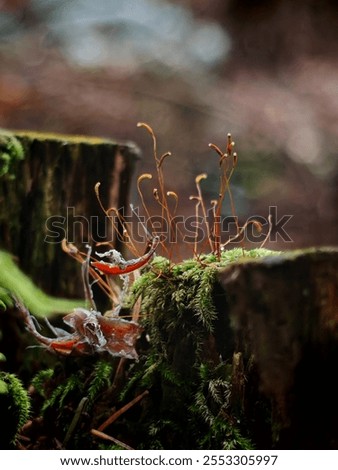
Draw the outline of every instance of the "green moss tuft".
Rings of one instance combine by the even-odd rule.
[[[65,382],[60,384],[54,389],[49,398],[45,400],[42,409],[42,414],[49,408],[55,407],[61,410],[64,406],[69,395],[73,392],[77,392],[79,389],[82,390],[84,377],[81,373],[77,374],[72,374]]]
[[[222,449],[247,449],[253,446],[240,423],[241,417],[232,409],[231,402],[232,358],[233,348],[226,345],[228,331],[231,343],[231,334],[227,316],[227,301],[226,294],[219,284],[218,273],[231,264],[279,254],[265,249],[244,250],[238,247],[221,253],[219,261],[214,254],[202,255],[197,259],[189,259],[173,265],[164,257],[155,257],[149,267],[133,284],[129,301],[131,307],[140,297],[143,316],[143,325],[149,338],[149,347],[131,372],[129,380],[120,396],[121,400],[132,397],[136,390],[148,389],[160,398],[161,406],[157,407],[156,398],[152,404],[151,417],[142,424],[148,437],[140,444],[151,449],[171,445],[177,448]],[[185,418],[189,433],[182,430],[182,414]],[[217,335],[221,335],[221,345],[217,345]]]
[[[15,442],[18,433],[22,427],[27,421],[29,417],[31,407],[30,403],[30,399],[21,381],[13,374],[4,372],[0,372],[0,412],[3,422],[7,424],[3,428],[2,436],[1,440],[5,446],[9,446]]]
[[[0,177],[5,177],[9,179],[15,179],[15,167],[17,162],[24,159],[24,151],[23,147],[18,139],[11,133],[7,131],[0,130]]]
[[[36,392],[40,394],[42,397],[46,398],[45,385],[46,381],[50,380],[52,377],[54,372],[53,369],[49,368],[48,369],[42,370],[38,372],[32,380],[31,384],[34,388]]]
[[[87,391],[87,396],[91,403],[93,403],[101,391],[107,388],[111,385],[111,381],[113,370],[113,366],[111,363],[104,361],[99,361],[95,364],[89,385]]]

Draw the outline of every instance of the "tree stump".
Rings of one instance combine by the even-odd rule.
[[[83,289],[77,263],[62,252],[61,241],[64,237],[83,248],[89,243],[106,240],[113,240],[112,227],[100,207],[95,195],[94,187],[97,182],[101,182],[100,192],[104,206],[120,208],[127,206],[129,189],[133,170],[139,151],[133,144],[123,144],[110,140],[90,137],[59,135],[30,132],[17,132],[13,135],[6,132],[5,136],[10,143],[11,136],[21,142],[24,152],[24,158],[13,161],[12,174],[1,176],[0,197],[2,204],[0,220],[0,246],[17,257],[20,267],[33,279],[36,284],[50,294],[74,297],[83,296]],[[3,138],[0,142],[3,150]],[[117,249],[119,244],[116,239]]]
[[[314,449],[336,449],[338,444],[338,430],[336,425],[338,418],[338,386],[335,376],[338,359],[338,249],[319,249],[291,253],[235,264],[224,270],[219,278],[228,295],[230,320],[234,330],[236,349],[233,364],[233,394],[236,398],[238,406],[242,406],[261,448]]]

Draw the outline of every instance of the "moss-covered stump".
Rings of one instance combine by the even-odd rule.
[[[121,396],[130,399],[147,389],[150,393],[142,403],[143,411],[132,428],[138,430],[135,437],[143,436],[142,443],[128,442],[133,446],[140,448],[191,449],[246,449],[256,445],[251,439],[251,431],[246,425],[246,419],[241,407],[232,406],[232,365],[234,349],[233,333],[229,322],[226,293],[220,285],[218,278],[219,272],[231,263],[247,259],[272,255],[276,253],[263,249],[244,251],[239,247],[232,250],[222,252],[220,260],[212,254],[174,264],[161,257],[155,257],[150,266],[132,285],[132,301],[141,298],[141,322],[149,342],[139,342],[138,348],[140,360],[133,368],[129,379]]]
[[[338,360],[338,249],[321,249],[283,254],[254,261],[247,261],[229,266],[219,277],[227,294],[230,319],[234,329],[236,348],[233,364],[233,406],[242,407],[258,445],[266,447],[297,449],[336,449],[338,444],[338,430],[336,425],[338,418],[338,385],[335,377]]]
[[[82,285],[77,265],[62,252],[60,242],[66,236],[69,241],[83,245],[91,240],[98,241],[109,240],[112,236],[110,224],[101,210],[95,196],[94,185],[101,181],[102,202],[106,206],[120,208],[126,206],[133,167],[139,152],[137,148],[130,144],[121,144],[110,140],[88,137],[38,133],[32,132],[14,132],[0,131],[0,197],[2,208],[0,218],[0,248],[10,252],[16,256],[22,269],[41,287],[48,293],[66,296],[82,296]]]

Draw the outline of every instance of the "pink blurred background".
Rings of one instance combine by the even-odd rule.
[[[151,141],[146,133],[135,126],[138,121],[148,122],[156,132],[160,152],[170,151],[174,154],[166,162],[167,188],[181,193],[181,213],[188,214],[195,210],[188,196],[195,193],[194,178],[203,171],[210,176],[202,183],[206,201],[218,196],[218,159],[207,146],[210,141],[224,148],[227,133],[232,132],[240,160],[233,181],[233,191],[239,217],[243,220],[254,215],[268,216],[269,206],[277,206],[279,216],[294,215],[285,228],[293,242],[286,242],[280,238],[266,247],[287,249],[306,246],[338,245],[338,165],[337,161],[338,135],[338,9],[335,1],[247,0],[183,1],[155,0],[101,0],[97,2],[86,0],[2,0],[0,4],[0,127],[102,136],[135,143],[142,149],[142,159],[138,164],[136,175],[153,169]],[[138,196],[135,188],[131,195],[131,202],[138,206]],[[224,205],[224,215],[230,213],[230,206]]]

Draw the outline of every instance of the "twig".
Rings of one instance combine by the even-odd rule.
[[[149,393],[148,389],[141,394],[136,397],[131,401],[111,415],[106,421],[99,426],[98,431],[102,431],[105,429],[123,414],[133,406],[141,400],[143,399],[143,397],[149,394]]]
[[[134,450],[134,449],[126,444],[115,438],[102,432],[95,429],[91,429],[91,434],[102,439],[104,439],[113,442],[121,447],[122,447],[127,450]]]

